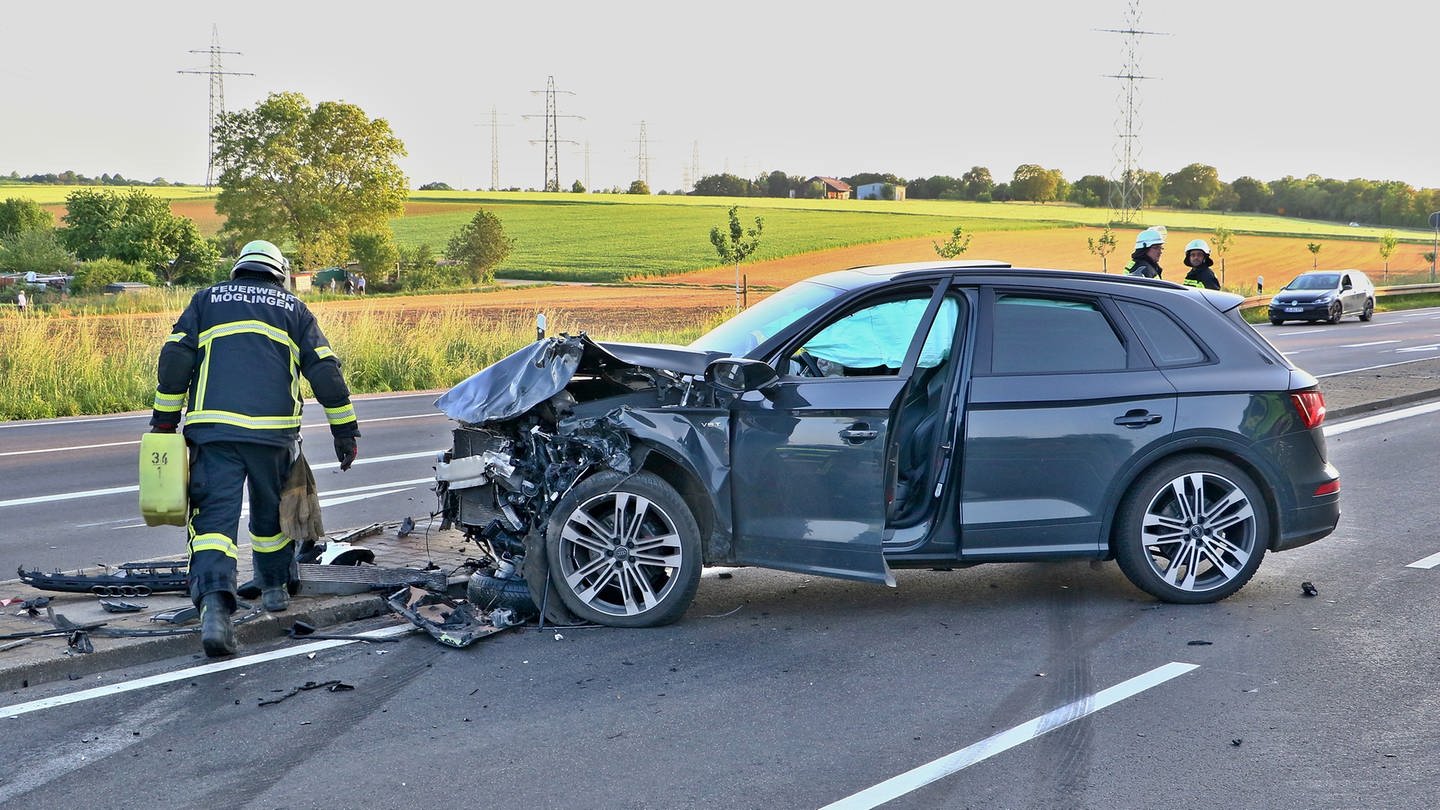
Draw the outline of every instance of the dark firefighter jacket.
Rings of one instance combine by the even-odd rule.
[[[182,407],[186,407],[185,436],[191,442],[235,441],[289,446],[299,432],[302,406],[300,376],[307,378],[335,437],[359,436],[358,424],[338,360],[305,304],[273,281],[243,272],[238,278],[216,284],[197,292],[174,326],[159,356],[158,383],[151,425],[177,425]]]

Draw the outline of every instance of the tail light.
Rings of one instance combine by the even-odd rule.
[[[1337,479],[1318,486],[1314,492],[1315,497],[1334,494],[1340,492],[1340,479]]]
[[[1303,423],[1307,429],[1314,429],[1323,424],[1326,412],[1326,407],[1323,394],[1317,388],[1290,394],[1292,401]]]

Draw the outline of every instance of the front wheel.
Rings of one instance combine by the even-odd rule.
[[[1368,322],[1372,320],[1375,307],[1374,299],[1367,299],[1364,307],[1359,317],[1362,322]]]
[[[564,605],[584,621],[618,627],[649,627],[675,622],[690,605],[698,586],[702,564],[699,530],[687,503],[666,481],[647,471],[628,475],[605,470],[576,485],[557,505],[547,525],[546,545],[551,581]]]
[[[1166,602],[1191,604],[1215,602],[1234,594],[1252,578],[1268,548],[1271,531],[1267,504],[1252,477],[1232,463],[1207,455],[1184,455],[1166,461],[1137,479],[1117,514],[1114,541],[1117,563],[1135,586]]]
[[[1338,324],[1343,316],[1343,308],[1341,302],[1337,301],[1330,305],[1327,322],[1331,324]]]
[[[1271,316],[1269,320],[1271,324],[1275,326],[1279,326],[1284,323],[1284,319],[1276,316]]]

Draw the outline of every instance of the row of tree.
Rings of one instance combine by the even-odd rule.
[[[91,177],[68,170],[57,174],[52,173],[23,176],[13,170],[7,177],[8,182],[19,183],[58,185],[142,186],[158,186],[185,185],[179,182],[171,183],[161,176],[149,181],[134,180],[125,178],[120,174],[103,173],[100,177]]]
[[[1260,213],[1398,227],[1428,227],[1429,214],[1440,210],[1440,189],[1413,187],[1400,181],[1336,180],[1312,174],[1300,179],[1289,175],[1269,182],[1246,176],[1223,182],[1216,167],[1195,162],[1169,174],[1140,169],[1130,180],[1140,208],[1165,206],[1183,209]],[[938,175],[907,180],[891,173],[863,173],[840,178],[854,187],[875,182],[906,187],[906,198],[993,201],[1067,202],[1090,207],[1114,206],[1112,180],[1099,175],[1086,175],[1072,182],[1061,171],[1036,164],[1018,165],[1008,181],[997,182],[987,167],[975,166],[958,177]],[[730,174],[709,175],[696,182],[693,194],[703,196],[762,197],[822,197],[823,189],[818,182],[774,170],[749,179]]]

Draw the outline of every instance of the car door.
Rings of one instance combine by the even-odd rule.
[[[1343,308],[1342,312],[1347,315],[1352,314],[1357,314],[1363,309],[1365,294],[1359,286],[1355,284],[1351,274],[1343,272],[1340,283],[1340,298]]]
[[[961,487],[961,559],[1091,553],[1106,548],[1103,527],[1115,505],[1114,482],[1123,467],[1145,447],[1172,432],[1176,410],[1175,389],[1149,359],[1113,304],[1105,298],[1043,291],[989,289],[982,296],[976,363],[966,412]]]
[[[854,303],[805,331],[771,360],[782,370],[780,381],[764,390],[744,395],[731,404],[732,487],[735,559],[742,563],[836,577],[894,584],[881,550],[886,520],[886,474],[892,439],[891,427],[898,403],[920,355],[928,324],[940,308],[941,290],[925,285]]]

